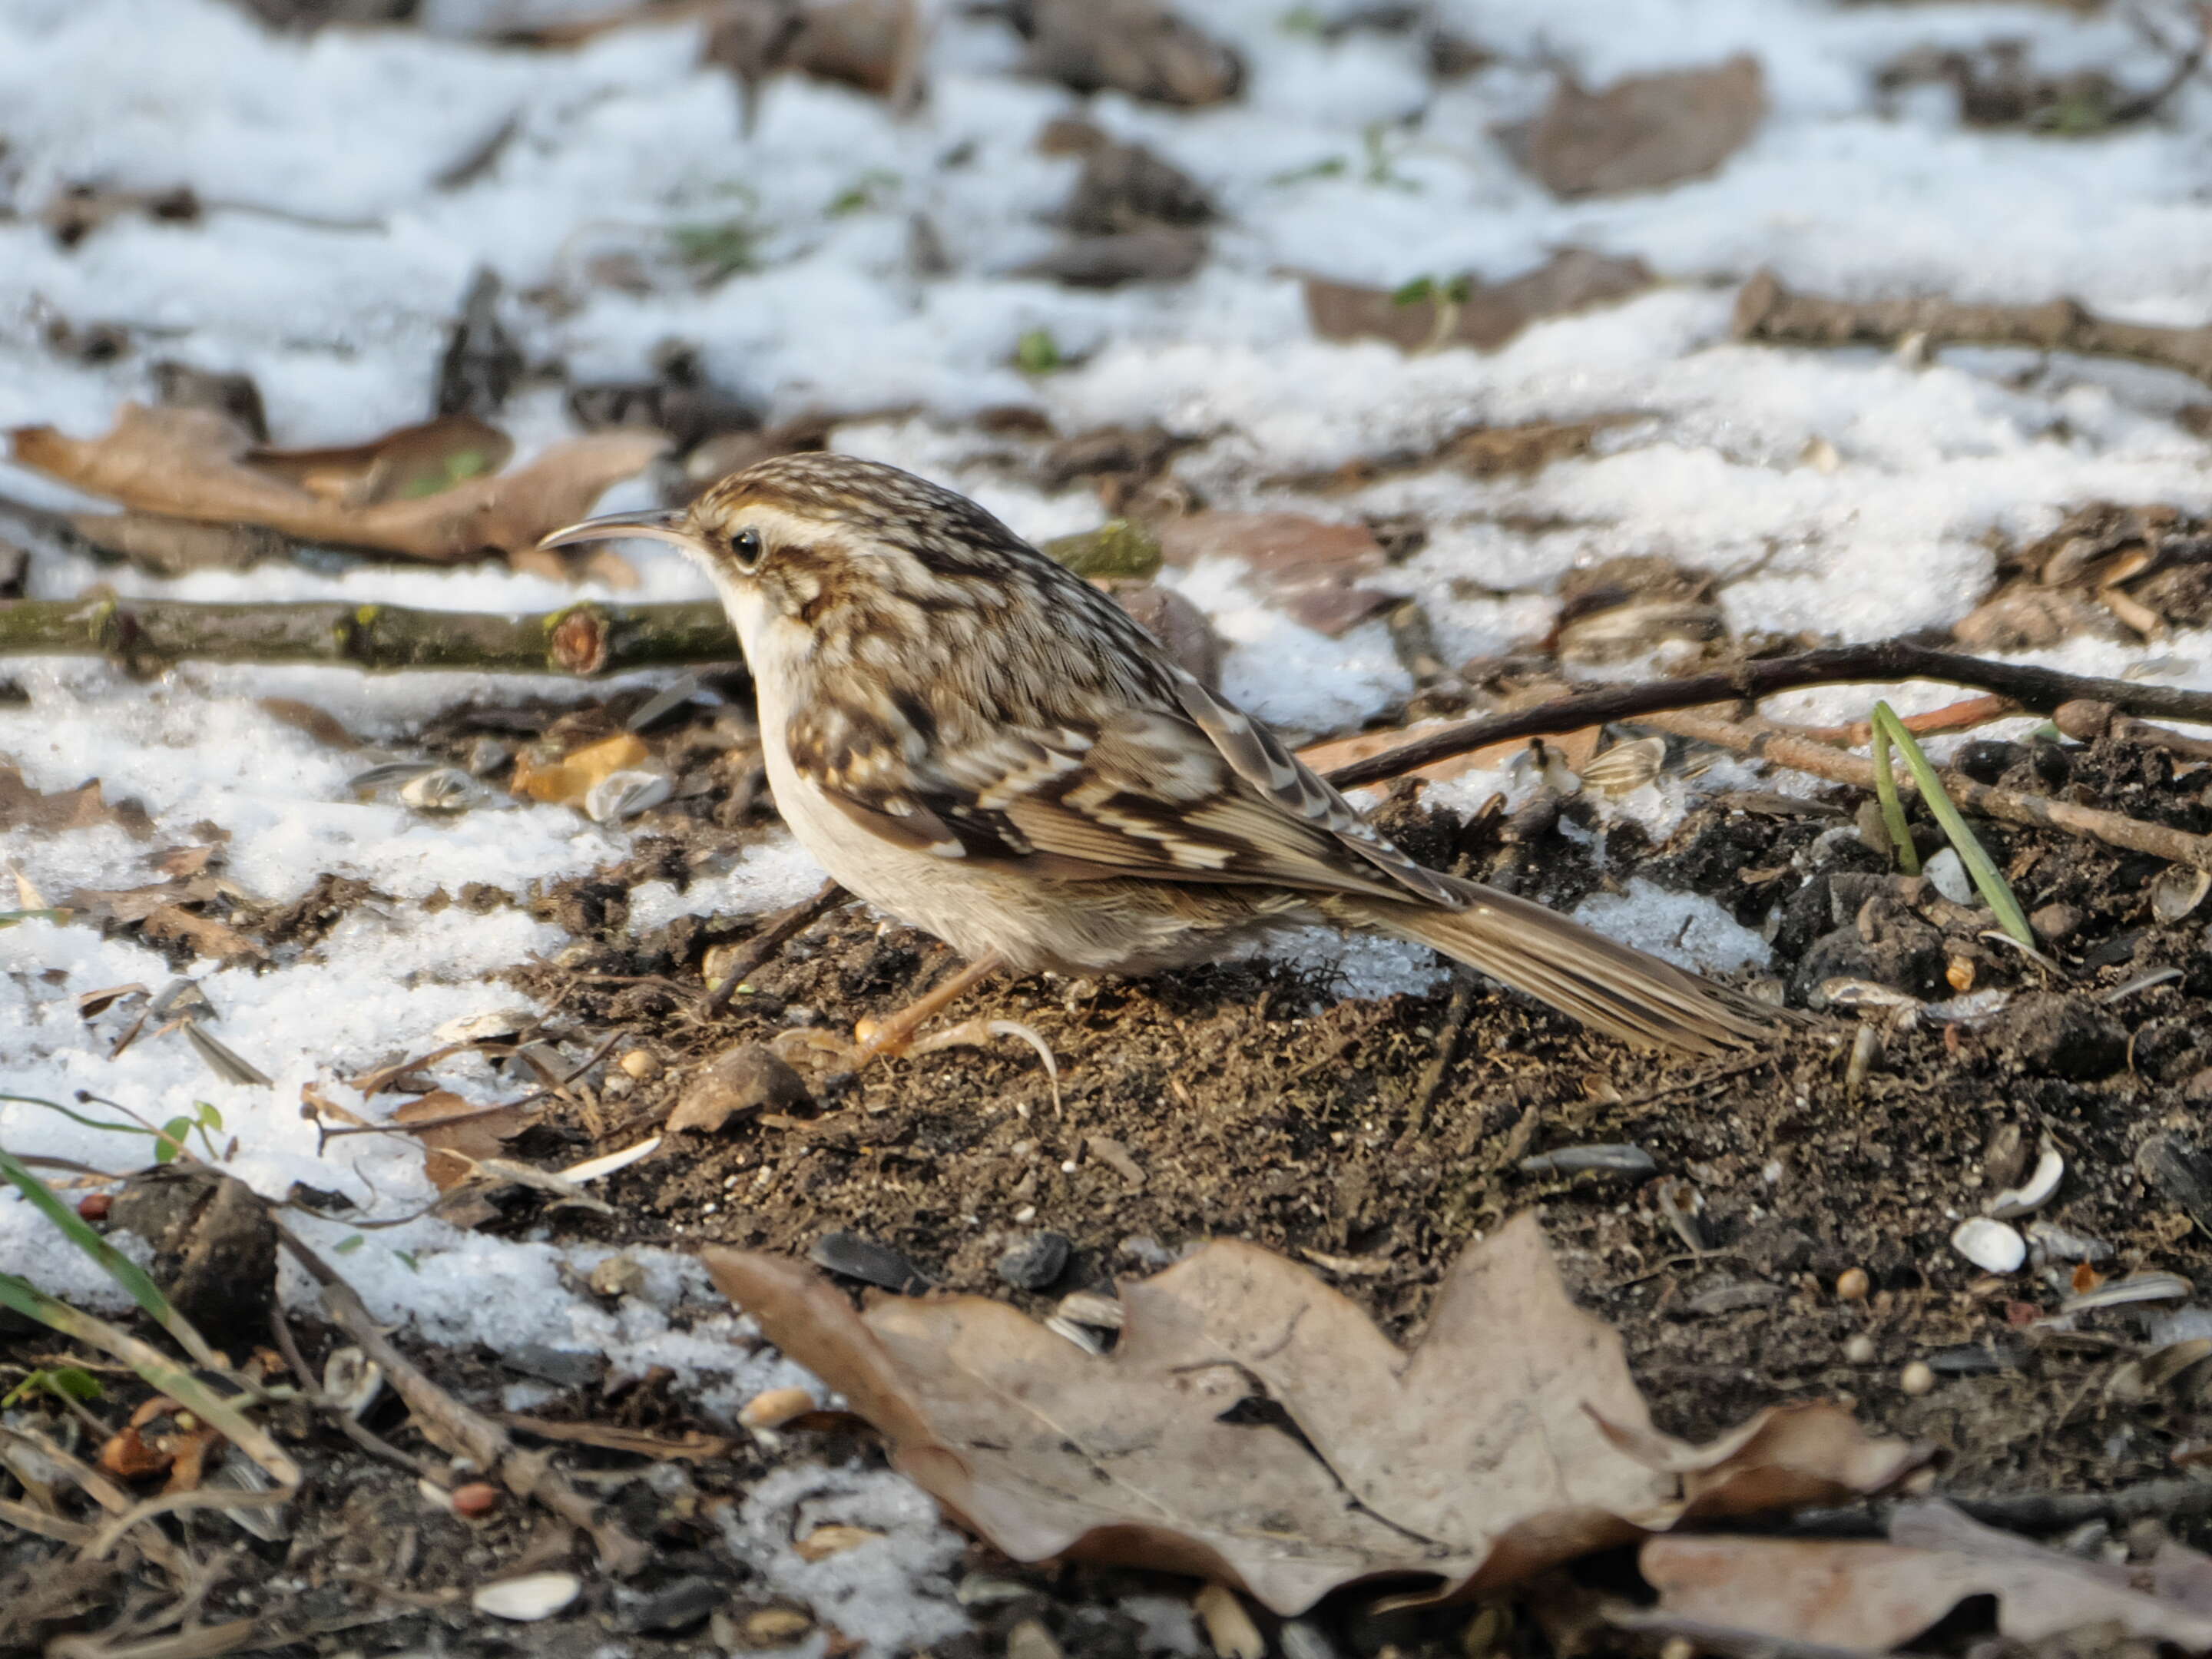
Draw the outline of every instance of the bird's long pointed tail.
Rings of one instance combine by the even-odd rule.
[[[1364,925],[1423,944],[1549,1004],[1592,1027],[1629,1042],[1706,1054],[1727,1054],[1769,1040],[1792,1020],[1790,1015],[1605,937],[1545,907],[1486,886],[1455,881],[1468,902],[1461,910],[1363,897],[1345,905]]]

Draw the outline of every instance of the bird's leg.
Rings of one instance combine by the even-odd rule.
[[[910,1004],[885,1018],[866,1017],[857,1024],[850,1041],[817,1029],[793,1030],[781,1034],[769,1045],[783,1058],[799,1064],[804,1054],[818,1066],[820,1054],[828,1054],[834,1068],[847,1073],[857,1073],[878,1056],[897,1057],[907,1051],[920,1028],[971,988],[1006,968],[1005,959],[994,951],[974,962]]]
[[[1006,964],[1004,957],[995,951],[984,955],[903,1008],[882,1019],[869,1015],[858,1022],[854,1030],[854,1070],[880,1055],[896,1057],[905,1052],[921,1026],[980,983],[1001,971]]]

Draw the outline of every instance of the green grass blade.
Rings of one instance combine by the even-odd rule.
[[[1902,870],[1908,875],[1918,875],[1921,866],[1893,775],[1887,729],[1881,717],[1886,714],[1895,717],[1885,701],[1875,704],[1871,748],[1876,792],[1884,823],[1895,847]]]
[[[1878,735],[1888,727],[1887,735],[1902,753],[1923,796],[1962,860],[1975,884],[2008,934],[2031,950],[2037,948],[2034,934],[2012,890],[1944,789],[1938,774],[1917,742],[1885,702],[1875,705],[1873,726]]]
[[[177,1312],[148,1273],[95,1231],[17,1158],[0,1149],[0,1178],[14,1185],[74,1243],[104,1270],[200,1364],[220,1369],[222,1362],[199,1333]],[[20,1307],[16,1310],[36,1319],[43,1316]]]

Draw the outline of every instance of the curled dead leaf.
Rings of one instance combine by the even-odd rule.
[[[137,840],[150,838],[153,824],[144,809],[132,799],[107,803],[100,781],[94,779],[72,790],[45,794],[27,784],[15,768],[0,761],[0,831],[24,828],[47,833],[89,828],[113,823]]]
[[[18,428],[10,434],[13,459],[81,489],[141,511],[192,520],[263,525],[302,540],[374,550],[441,563],[529,548],[550,531],[584,515],[605,488],[642,470],[665,446],[659,434],[613,430],[552,446],[530,465],[507,474],[491,470],[506,459],[483,434],[504,438],[480,423],[453,416],[347,449],[296,452],[256,450],[242,428],[211,410],[125,404],[112,430],[96,440],[73,439],[49,427]]]
[[[2030,1643],[2097,1625],[2199,1652],[2212,1649],[2212,1610],[2202,1594],[2212,1563],[2188,1550],[2163,1559],[2148,1589],[2137,1587],[2135,1570],[2052,1550],[1976,1522],[1947,1502],[1929,1500],[1899,1506],[1888,1543],[1717,1536],[1652,1538],[1642,1548],[1643,1573],[1661,1593],[1661,1613],[1725,1626],[1741,1633],[1871,1653],[1888,1652],[1939,1622],[1969,1597],[1994,1597],[2000,1634]]]
[[[1711,173],[1750,139],[1767,111],[1763,72],[1756,58],[1741,54],[1717,66],[1625,78],[1597,94],[1564,76],[1549,104],[1533,123],[1504,136],[1530,171],[1557,196],[1566,198],[1650,190]]]
[[[1504,345],[1535,320],[1626,299],[1652,286],[1656,278],[1642,261],[1570,247],[1555,253],[1542,265],[1504,281],[1489,284],[1462,278],[1445,283],[1421,282],[1396,290],[1370,289],[1309,276],[1303,289],[1310,324],[1316,336],[1329,339],[1378,338],[1409,353],[1462,345],[1489,351]]]
[[[1523,1215],[1462,1256],[1441,1289],[1426,1336],[1410,1355],[1387,1340],[1358,1305],[1289,1261],[1244,1243],[1218,1242],[1149,1280],[1122,1284],[1127,1320],[1115,1352],[1095,1356],[1006,1306],[980,1297],[882,1298],[861,1316],[821,1277],[781,1257],[715,1248],[703,1253],[710,1274],[783,1351],[842,1393],[889,1440],[893,1462],[997,1547],[1018,1561],[1072,1556],[1164,1568],[1239,1587],[1279,1613],[1294,1615],[1339,1587],[1381,1577],[1422,1583],[1432,1597],[1490,1591],[1580,1554],[1697,1518],[1784,1502],[1834,1501],[1890,1486],[1925,1461],[1920,1448],[1868,1437],[1838,1406],[1817,1402],[1768,1410],[1713,1445],[1695,1447],[1654,1430],[1615,1334],[1571,1304],[1534,1217]],[[1273,1402],[1297,1431],[1230,1419],[1255,1397]]]

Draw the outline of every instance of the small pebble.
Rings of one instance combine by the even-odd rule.
[[[766,1647],[787,1647],[805,1637],[812,1627],[812,1620],[805,1614],[789,1608],[770,1607],[753,1612],[744,1620],[739,1630],[748,1646]]]
[[[488,1515],[497,1507],[500,1497],[499,1487],[486,1482],[471,1482],[453,1489],[450,1496],[450,1505],[454,1514],[473,1520]]]
[[[650,1080],[659,1076],[664,1067],[659,1057],[649,1051],[641,1048],[626,1051],[619,1057],[617,1063],[623,1073],[636,1080]]]
[[[1906,1395],[1913,1397],[1925,1396],[1934,1389],[1936,1379],[1933,1369],[1924,1362],[1916,1360],[1907,1364],[1899,1374],[1899,1387]]]
[[[1876,1357],[1876,1347],[1871,1337],[1863,1333],[1854,1334],[1847,1340],[1843,1347],[1843,1356],[1846,1363],[1855,1365],[1866,1365],[1874,1363]]]
[[[1864,1269],[1855,1267],[1845,1270],[1838,1276],[1835,1284],[1835,1294],[1838,1300],[1848,1303],[1864,1301],[1870,1291],[1870,1279]]]
[[[1063,1650],[1040,1620],[1032,1618],[1024,1620],[1016,1624],[1007,1636],[1006,1646],[1006,1659],[1063,1659]]]
[[[80,1200],[76,1207],[79,1217],[88,1222],[99,1222],[106,1219],[112,1200],[112,1194],[103,1192],[89,1194]]]
[[[1072,1242],[1063,1234],[1042,1231],[1018,1240],[1000,1256],[994,1269],[1000,1279],[1018,1289],[1041,1292],[1057,1280],[1066,1268]]]
[[[626,1255],[618,1254],[605,1258],[592,1268],[587,1276],[588,1287],[596,1294],[611,1298],[636,1294],[643,1289],[646,1282],[646,1273],[641,1264]]]

